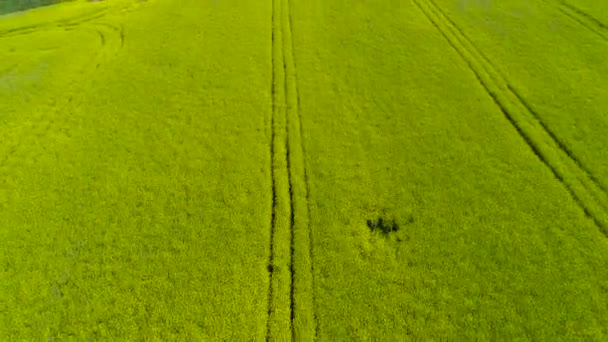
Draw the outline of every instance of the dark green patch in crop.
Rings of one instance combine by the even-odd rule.
[[[398,220],[392,219],[388,219],[380,217],[376,220],[368,219],[366,223],[369,228],[373,231],[377,230],[381,232],[383,235],[387,235],[392,232],[396,232],[400,230],[401,224],[396,221]],[[405,221],[402,221],[405,225],[413,223],[414,220],[412,215],[409,215]],[[401,238],[397,238],[398,243],[402,241]]]
[[[377,230],[381,231],[384,235],[388,235],[391,232],[395,232],[399,230],[399,224],[394,220],[387,220],[380,217],[376,220],[372,220],[368,219],[367,221],[367,225],[372,231]]]

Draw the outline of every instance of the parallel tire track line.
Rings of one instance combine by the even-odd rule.
[[[273,189],[271,237],[271,263],[267,333],[267,340],[279,341],[292,340],[314,340],[316,332],[316,321],[314,305],[311,240],[312,234],[310,230],[309,219],[308,182],[305,165],[301,118],[299,110],[299,94],[297,85],[290,3],[288,0],[273,0],[272,19],[272,77],[271,160]],[[289,274],[281,272],[288,269]]]
[[[544,1],[548,4],[555,7],[562,13],[597,35],[608,43],[608,26],[597,19],[576,7],[564,1],[559,1],[559,3]]]
[[[544,132],[554,146],[561,150],[565,157],[579,169],[575,171],[579,180],[587,190],[595,199],[600,206],[602,206],[608,215],[608,190],[574,153],[549,127],[541,118],[537,111],[527,102],[518,90],[508,82],[507,78],[482,51],[477,47],[445,12],[432,0],[428,0],[440,15],[455,32],[455,37],[461,41],[464,48],[468,45],[472,56],[477,53],[479,64],[492,79],[496,85],[503,85],[502,93],[511,93],[523,108],[523,112],[526,112],[534,118],[537,128]],[[485,88],[486,84],[482,84]]]
[[[591,195],[594,199],[595,203],[604,209],[602,216],[608,214],[608,191],[602,184],[571,150],[548,126],[541,118],[541,117],[524,98],[518,90],[506,80],[507,78],[490,60],[466,35],[434,2],[434,0],[429,0],[432,4],[458,33],[470,46],[470,50],[482,57],[482,65],[486,63],[485,69],[488,74],[493,77],[496,83],[500,85],[506,86],[506,94],[515,96],[515,102],[524,108],[520,111],[526,115],[530,115],[533,119],[534,130],[541,132],[553,146],[550,147],[560,150],[559,158],[563,159],[579,182],[585,189],[584,191]],[[589,212],[585,208],[585,213],[590,216]],[[564,182],[561,175],[558,179]],[[570,194],[577,200],[576,196]]]
[[[557,180],[559,180],[577,204],[583,211],[605,235],[608,235],[608,212],[604,210],[606,200],[606,194],[587,170],[580,167],[581,163],[570,153],[562,148],[562,144],[554,139],[554,135],[546,129],[539,117],[515,90],[497,70],[485,55],[480,52],[466,36],[432,0],[413,0],[414,3],[436,28],[439,32],[461,57],[476,77],[479,83],[491,97],[506,118],[534,153],[548,168]]]
[[[312,232],[310,223],[309,188],[303,139],[302,117],[299,108],[300,97],[298,87],[293,34],[293,18],[291,14],[291,1],[284,0],[283,13],[284,46],[287,103],[288,129],[291,188],[291,204],[292,216],[291,227],[292,235],[291,249],[292,271],[292,340],[315,341],[317,328],[317,323],[314,290],[314,282],[312,244]]]
[[[540,116],[524,98],[518,90],[507,81],[507,78],[473,42],[466,35],[446,13],[438,6],[434,2],[434,0],[428,0],[434,6],[444,19],[448,21],[450,26],[454,28],[457,32],[456,38],[459,38],[469,45],[471,50],[482,58],[480,65],[484,68],[488,75],[494,79],[495,83],[505,85],[507,90],[513,94],[525,109],[536,121],[558,148],[581,169],[585,176],[593,182],[596,188],[601,190],[604,194],[604,196],[608,196],[608,191],[586,166],[580,161],[572,151],[548,126],[541,118]],[[597,200],[606,205],[605,207],[608,211],[608,197]],[[594,194],[597,193],[592,189],[588,189]]]
[[[294,341],[298,335],[302,340],[315,341],[318,335],[318,321],[316,310],[313,247],[313,233],[310,221],[310,189],[306,161],[306,152],[304,140],[302,117],[300,110],[300,94],[298,90],[298,82],[293,29],[293,17],[291,13],[291,1],[287,0],[289,4],[285,7],[288,11],[286,23],[289,27],[286,31],[290,40],[288,57],[288,65],[292,71],[287,74],[292,75],[291,82],[293,91],[288,98],[291,100],[289,107],[293,109],[295,126],[293,137],[299,147],[299,160],[295,164],[300,166],[297,173],[301,180],[294,180],[294,184],[300,185],[296,190],[299,201],[295,201],[294,212],[298,213],[299,219],[294,227],[294,236],[297,236],[300,243],[294,242],[293,247],[295,251],[300,252],[301,256],[295,253],[298,257],[293,258],[296,271],[308,276],[299,276],[296,272],[294,288],[299,296],[294,297],[294,322],[299,324],[293,324]]]
[[[599,180],[575,155],[573,151],[549,128],[547,124],[543,122],[538,114],[527,101],[520,94],[513,86],[509,85],[507,86],[512,92],[534,117],[539,124],[559,148],[582,172],[587,179],[590,180],[593,185],[588,185],[584,177],[581,181],[589,192],[604,209],[608,214],[608,191],[604,185]]]

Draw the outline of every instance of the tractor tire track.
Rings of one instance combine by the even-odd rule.
[[[99,30],[95,30],[95,31],[99,36],[101,40],[101,46],[104,47],[105,47],[106,43],[106,40],[104,34]]]
[[[585,12],[570,4],[564,1],[561,1],[557,4],[553,2],[543,1],[551,6],[556,7],[559,11],[590,31],[594,33],[604,40],[604,41],[608,42],[608,26],[599,20]]]
[[[274,154],[275,156],[274,147],[275,135],[274,131],[275,121],[274,117],[275,115],[275,62],[274,58],[275,40],[275,32],[274,27],[275,23],[274,12],[274,0],[272,0],[271,17],[271,43],[270,47],[271,57],[271,81],[270,92],[271,96],[270,131],[269,152],[270,150],[270,176],[271,194],[270,211],[271,215],[270,220],[270,225],[269,258],[267,268],[269,278],[268,293],[266,339],[268,342],[270,338],[271,321],[271,317],[273,305],[273,276],[274,268],[273,264],[274,260],[274,248],[276,196]]]
[[[586,186],[589,193],[593,195],[596,200],[606,211],[608,214],[608,191],[604,185],[599,180],[575,155],[573,151],[552,131],[545,122],[541,120],[539,115],[525,99],[520,94],[512,85],[508,85],[508,87],[518,99],[527,109],[559,148],[570,160],[576,164],[576,165],[593,184],[593,186]],[[601,189],[600,193],[597,192]]]
[[[460,40],[465,48],[467,44],[472,55],[477,54],[481,59],[479,64],[497,85],[503,85],[503,93],[510,93],[515,96],[517,102],[533,117],[536,122],[556,147],[560,149],[562,153],[574,163],[578,169],[579,178],[582,183],[601,206],[605,209],[608,215],[608,189],[604,186],[572,151],[548,126],[541,118],[541,117],[515,88],[508,81],[508,79],[494,64],[460,28],[433,0],[428,0],[441,16],[455,31],[455,37]]]
[[[306,163],[306,159],[298,83],[293,29],[292,2],[289,0],[285,0],[283,24],[285,41],[284,46],[286,85],[289,147],[291,196],[292,219],[291,223],[292,239],[291,243],[292,277],[291,305],[292,311],[291,321],[292,325],[292,340],[315,341],[317,334],[317,327],[316,302],[314,288],[314,274],[312,229],[310,222],[310,191]]]
[[[289,101],[291,93],[291,89],[289,88],[287,59],[289,42],[287,37],[289,33],[285,28],[285,13],[287,13],[289,4],[286,0],[283,6],[283,17],[282,21],[283,39],[282,45],[284,58],[283,65],[285,78],[284,83],[284,91],[286,98],[285,107],[286,134],[285,145],[286,153],[287,173],[289,189],[290,216],[289,220],[290,240],[289,244],[290,248],[290,294],[289,298],[290,308],[290,324],[292,341],[295,341],[294,319],[295,315],[294,304],[294,291],[295,287],[294,278],[295,273],[294,262],[294,231],[295,227],[294,204],[295,199],[294,194],[292,158],[291,149],[293,148],[292,141],[293,134],[290,134],[290,128],[292,121],[290,113],[293,108],[293,104]]]
[[[99,27],[103,27],[111,30],[115,33],[117,38],[116,41],[120,42],[120,48],[124,47],[125,36],[124,31],[124,26],[121,24],[117,26],[104,22],[95,23],[95,25]]]
[[[273,216],[271,249],[272,253],[270,281],[269,312],[267,327],[267,341],[289,341],[292,337],[291,331],[292,323],[292,293],[293,279],[291,251],[293,212],[293,196],[291,180],[291,166],[287,104],[287,91],[285,55],[283,10],[284,0],[273,0],[272,7],[272,79],[273,83],[272,104],[272,157],[274,195],[273,206]]]
[[[311,238],[309,219],[309,189],[302,140],[302,130],[297,83],[290,4],[289,0],[273,0],[272,13],[272,93],[271,142],[272,194],[270,262],[271,266],[267,331],[267,340],[287,341],[292,340],[314,340],[316,329],[316,318],[314,307],[314,293],[312,265]],[[280,270],[288,270],[289,274],[281,274]]]
[[[470,46],[470,50],[480,56],[482,60],[480,64],[493,79],[496,84],[502,84],[507,87],[502,92],[510,93],[515,96],[517,102],[524,107],[524,111],[530,114],[535,120],[535,124],[540,125],[540,130],[544,132],[552,142],[563,154],[562,158],[570,159],[569,163],[574,163],[574,167],[576,175],[588,192],[603,209],[608,215],[608,190],[593,174],[584,164],[571,150],[548,126],[541,118],[541,117],[515,88],[508,82],[507,78],[490,60],[466,35],[446,13],[438,6],[434,2],[434,0],[429,0],[441,15],[457,32],[456,36]]]
[[[532,107],[512,85],[508,83],[507,78],[489,59],[465,34],[432,0],[428,0],[449,23],[457,32],[460,37],[468,44],[473,53],[477,53],[482,59],[481,64],[498,85],[502,85],[506,88],[502,92],[515,97],[515,103],[523,107],[520,111],[531,116],[534,120],[532,125],[535,125],[534,129],[543,133],[553,146],[551,147],[559,149],[561,153],[560,158],[566,159],[569,164],[570,170],[590,195],[594,198],[596,203],[606,211],[602,214],[608,214],[608,193],[605,188],[593,174],[557,136],[546,124]]]
[[[608,213],[604,209],[606,202],[602,200],[606,195],[586,170],[580,167],[581,163],[571,154],[562,148],[561,143],[553,138],[554,134],[544,128],[546,127],[527,103],[522,102],[523,98],[496,69],[486,56],[479,51],[466,36],[432,0],[412,0],[416,5],[460,56],[475,76],[480,84],[490,96],[506,118],[539,159],[563,185],[574,201],[602,232],[608,236]]]
[[[282,40],[283,58],[283,72],[285,77],[284,82],[285,103],[286,109],[285,113],[286,121],[286,157],[287,165],[289,190],[290,208],[290,262],[290,282],[291,286],[290,291],[290,325],[292,341],[296,340],[294,325],[295,310],[294,305],[295,286],[294,277],[296,271],[294,265],[294,247],[295,227],[294,204],[295,200],[294,195],[294,190],[292,170],[292,156],[290,153],[293,147],[293,134],[290,134],[290,127],[293,122],[290,115],[294,108],[294,104],[290,100],[292,96],[292,90],[289,86],[289,68],[287,64],[289,57],[291,45],[290,29],[288,20],[289,16],[289,0],[284,0],[282,7],[282,14],[281,26],[283,41]]]

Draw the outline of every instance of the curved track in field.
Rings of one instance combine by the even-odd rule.
[[[20,137],[12,146],[8,147],[7,152],[0,160],[0,170],[4,167],[14,154],[18,152],[22,143],[32,137],[43,138],[55,127],[60,126],[68,120],[74,109],[78,107],[80,99],[78,89],[82,82],[87,82],[104,63],[108,61],[124,47],[125,41],[125,34],[122,24],[114,24],[102,21],[103,18],[124,8],[118,7],[112,10],[104,9],[77,16],[50,22],[0,31],[0,41],[5,38],[45,33],[58,30],[68,34],[73,31],[90,32],[99,38],[98,50],[92,52],[90,60],[79,68],[78,79],[73,80],[65,92],[66,96],[53,100],[54,112],[50,115],[34,118],[34,123]],[[17,66],[7,69],[3,74],[7,74]]]

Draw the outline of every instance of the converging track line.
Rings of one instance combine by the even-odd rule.
[[[560,181],[575,202],[582,210],[604,234],[608,236],[608,214],[606,200],[606,193],[597,180],[565,146],[557,138],[553,132],[549,131],[545,123],[541,121],[539,116],[512,86],[483,53],[479,50],[453,21],[431,0],[412,0],[416,5],[460,56],[475,76],[478,82],[490,96],[509,122],[543,164],[547,166],[556,179]]]

